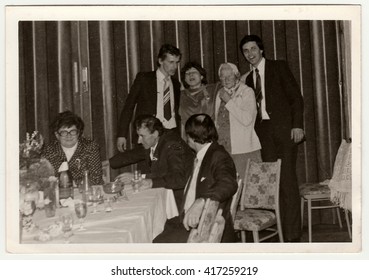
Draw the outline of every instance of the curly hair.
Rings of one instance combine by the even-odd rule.
[[[182,83],[185,88],[188,88],[189,86],[185,80],[185,75],[188,70],[192,68],[194,68],[199,71],[199,72],[202,77],[201,83],[204,85],[208,84],[207,78],[207,74],[206,70],[198,63],[193,61],[191,62],[187,62],[181,70],[181,79]]]
[[[81,118],[72,112],[68,110],[58,114],[54,121],[52,123],[50,127],[51,127],[52,131],[57,132],[58,132],[60,128],[64,127],[68,128],[73,126],[75,124],[77,131],[78,129],[80,136],[83,132],[84,128],[84,123]]]

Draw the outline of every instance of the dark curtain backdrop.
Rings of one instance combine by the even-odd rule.
[[[349,22],[333,21],[88,21],[48,22],[39,21],[35,22],[21,21],[19,25],[19,121],[20,141],[24,139],[27,131],[39,130],[48,141],[53,136],[48,126],[56,114],[67,109],[71,110],[83,117],[86,127],[84,135],[93,138],[100,144],[102,159],[107,159],[116,153],[115,143],[117,122],[132,83],[138,71],[150,71],[156,68],[156,56],[162,43],[170,43],[179,47],[182,53],[181,65],[190,60],[195,60],[201,63],[208,72],[208,79],[210,83],[217,81],[217,70],[220,64],[227,61],[237,64],[242,74],[250,69],[238,48],[239,40],[246,34],[256,34],[262,37],[265,45],[266,58],[286,60],[301,88],[305,106],[305,120],[306,142],[299,146],[297,171],[300,183],[320,181],[331,177],[335,156],[342,139],[350,137],[350,82],[347,78],[350,68]]]

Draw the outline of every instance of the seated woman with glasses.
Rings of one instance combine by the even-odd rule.
[[[44,145],[42,152],[42,156],[46,158],[53,166],[57,176],[60,167],[64,162],[68,162],[68,167],[71,172],[74,181],[80,181],[83,177],[84,170],[88,170],[91,184],[94,185],[103,184],[102,173],[102,167],[100,155],[99,145],[92,140],[87,139],[82,136],[84,127],[84,123],[81,118],[70,111],[65,111],[58,114],[58,115],[51,125],[51,128],[54,133],[56,139],[48,144]]]

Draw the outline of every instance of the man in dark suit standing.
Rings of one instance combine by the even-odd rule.
[[[187,241],[191,228],[197,227],[203,209],[207,198],[220,202],[219,206],[223,211],[223,215],[225,219],[225,228],[221,242],[235,242],[235,236],[232,219],[230,213],[230,205],[233,195],[237,190],[236,171],[235,166],[231,157],[222,146],[217,143],[218,135],[213,121],[210,116],[203,114],[198,114],[190,117],[186,122],[185,129],[189,146],[197,153],[192,173],[187,182],[184,196],[182,204],[179,210],[180,216],[167,221],[164,231],[154,239],[153,243],[183,243]]]
[[[139,115],[135,121],[135,125],[138,136],[138,142],[144,149],[144,157],[146,162],[150,169],[147,174],[143,174],[144,179],[140,183],[143,188],[159,188],[161,187],[173,190],[174,195],[178,208],[182,204],[183,191],[191,172],[194,156],[193,152],[176,131],[165,129],[159,119],[151,115]],[[124,183],[131,184],[133,177],[133,173],[126,172],[116,177]]]
[[[118,126],[117,149],[121,152],[110,159],[110,164],[112,168],[119,168],[142,160],[142,147],[138,147],[138,151],[135,149],[126,154],[122,153],[127,149],[127,139],[129,131],[129,126],[136,107],[135,115],[149,114],[157,117],[166,129],[173,129],[180,125],[180,117],[178,113],[180,94],[180,83],[177,79],[173,77],[178,67],[181,58],[181,54],[179,49],[169,44],[163,44],[160,49],[157,60],[158,69],[155,71],[138,73],[131,88],[120,116]],[[133,137],[134,143],[137,137]]]
[[[304,139],[303,120],[303,101],[298,84],[285,61],[275,61],[264,59],[264,48],[262,40],[257,35],[247,35],[240,41],[240,49],[246,59],[252,66],[252,70],[241,77],[241,80],[254,89],[258,112],[255,124],[255,130],[261,143],[262,148],[261,153],[263,161],[275,161],[279,158],[282,160],[280,186],[280,205],[283,233],[287,242],[299,242],[301,235],[301,223],[299,191],[296,172],[297,146]]]

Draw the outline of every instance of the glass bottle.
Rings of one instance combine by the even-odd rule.
[[[79,192],[80,190],[80,193],[84,192],[88,193],[91,187],[91,184],[89,176],[89,172],[88,170],[84,170],[84,175],[82,180],[82,184],[79,186],[81,186]]]
[[[63,162],[60,169],[59,170],[59,199],[68,199],[69,197],[73,198],[74,194],[73,187],[73,181],[71,173],[69,169],[68,164],[67,162]]]

